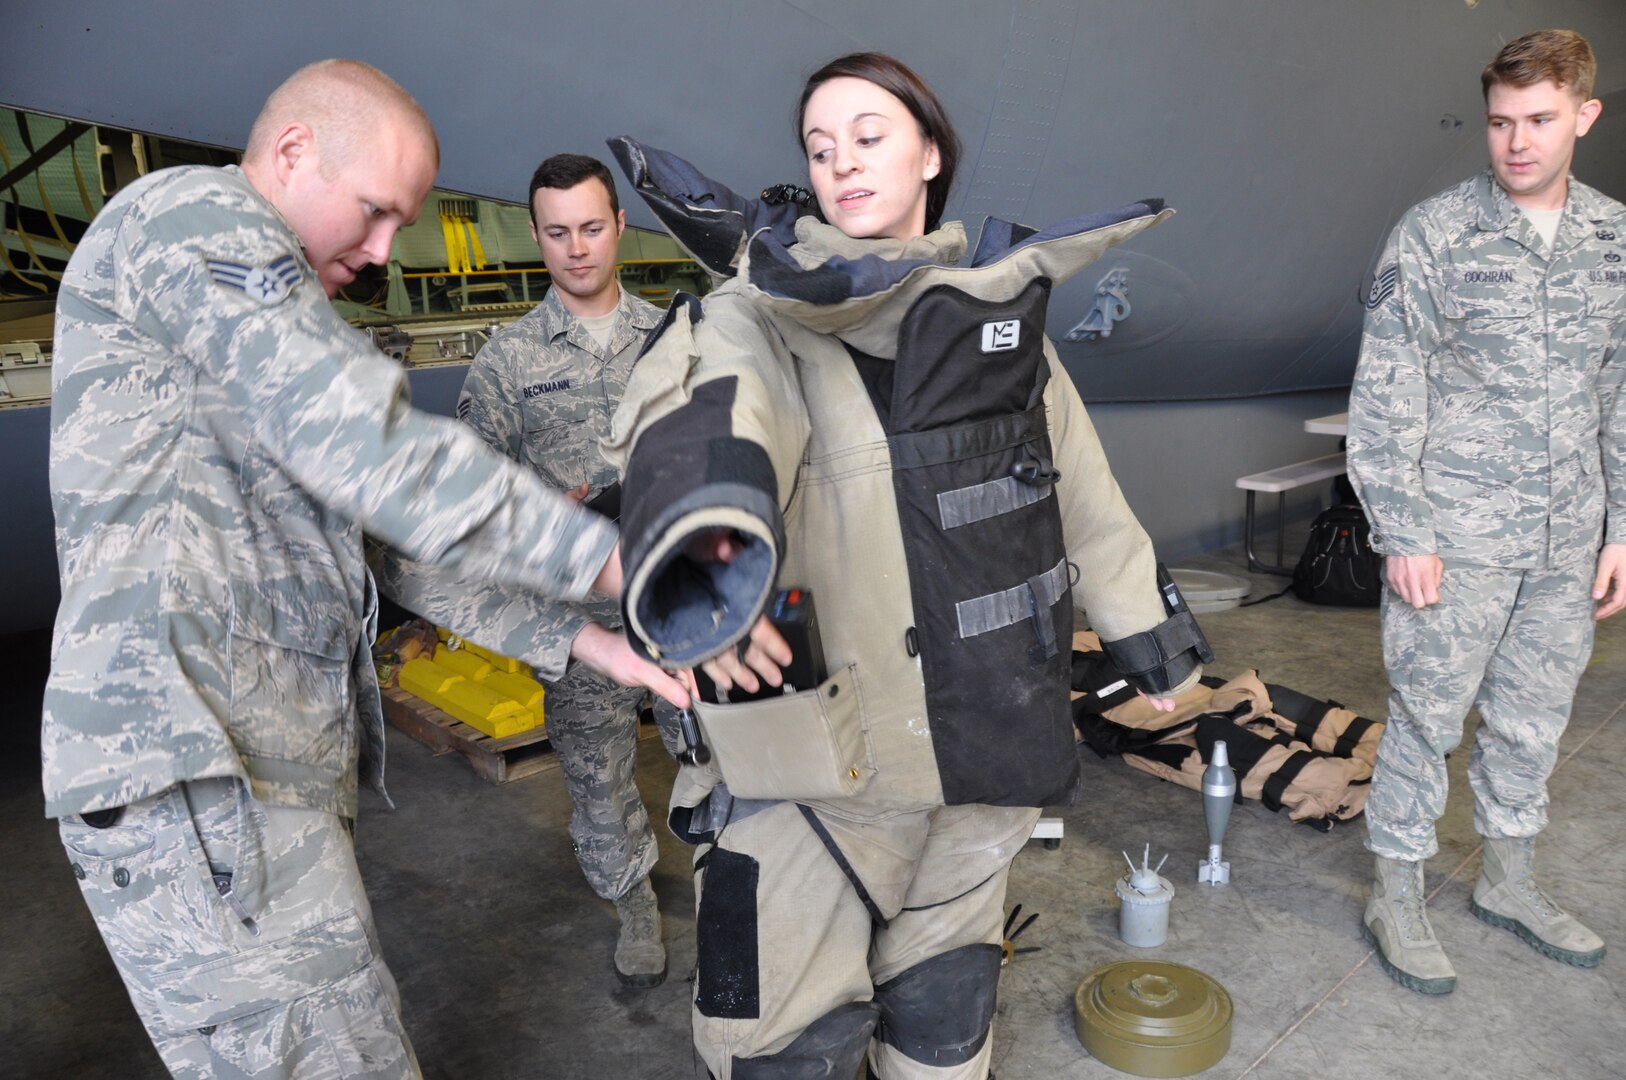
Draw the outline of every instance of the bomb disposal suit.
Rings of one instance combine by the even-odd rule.
[[[1050,286],[1170,213],[1149,202],[1038,232],[990,220],[970,267],[957,268],[966,240],[957,222],[913,241],[852,239],[790,206],[745,200],[660,151],[613,139],[619,161],[677,239],[723,282],[704,302],[680,298],[635,369],[606,451],[624,467],[625,624],[654,658],[692,665],[740,642],[778,586],[809,588],[816,598],[827,679],[760,702],[697,706],[710,762],[684,766],[673,790],[673,828],[698,846],[696,1042],[712,1073],[725,1078],[853,1076],[868,1047],[874,1072],[887,1077],[983,1077],[988,1067],[1006,874],[1044,805],[1072,802],[1080,780],[1067,697],[1075,595],[1137,686],[1160,693],[1187,688],[1200,674],[1201,637],[1188,612],[1167,618],[1151,545],[1116,486],[1088,417],[1043,331]],[[686,556],[692,538],[731,529],[745,546],[730,563],[699,563]]]

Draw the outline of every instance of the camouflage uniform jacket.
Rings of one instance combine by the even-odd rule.
[[[493,337],[471,364],[456,411],[496,451],[534,469],[546,483],[565,491],[587,484],[589,500],[619,477],[599,450],[648,331],[660,323],[661,310],[622,291],[607,349],[601,349],[582,323],[550,291],[541,305]],[[452,570],[406,561],[374,545],[368,557],[384,592],[398,603],[486,647],[530,662],[543,680],[558,681],[569,668],[571,644],[589,621],[617,630],[621,623],[614,601],[573,603],[495,586],[469,583]]]
[[[615,541],[614,531],[487,450],[459,424],[410,409],[405,373],[335,315],[290,228],[236,168],[185,167],[153,173],[111,199],[81,241],[63,277],[56,327],[50,473],[62,591],[45,700],[42,746],[47,812],[51,817],[126,804],[188,779],[245,775],[262,801],[355,815],[359,774],[382,792],[382,720],[367,645],[376,610],[373,584],[363,562],[362,528],[417,559],[456,562],[470,575],[571,597],[585,596]]]
[[[663,311],[622,289],[607,347],[601,348],[580,320],[563,307],[554,288],[535,309],[494,336],[473,361],[458,402],[457,415],[497,451],[533,469],[549,485],[568,491],[587,483],[589,501],[618,479],[618,471],[602,456],[598,445],[610,435],[611,421],[648,332],[660,323]],[[547,675],[557,678],[565,669],[572,640],[588,620],[616,629],[620,623],[616,602],[609,600],[585,604],[554,601],[543,604],[533,646],[525,654]]]
[[[1369,311],[1350,403],[1348,469],[1374,526],[1377,550],[1394,555],[1436,554],[1465,562],[1509,568],[1538,568],[1596,551],[1603,539],[1606,508],[1610,543],[1626,542],[1626,410],[1615,401],[1626,359],[1617,338],[1626,315],[1626,207],[1573,180],[1551,253],[1489,171],[1431,198],[1407,213],[1391,234],[1367,303]]]

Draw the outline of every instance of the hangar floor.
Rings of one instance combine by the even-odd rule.
[[[1009,900],[1042,915],[1021,942],[1042,947],[1004,970],[995,1029],[995,1070],[1000,1079],[1121,1076],[1088,1056],[1074,1036],[1072,994],[1082,975],[1104,963],[1136,955],[1193,965],[1220,979],[1236,1003],[1230,1054],[1204,1076],[1234,1078],[1601,1078],[1626,1076],[1622,1015],[1626,997],[1626,957],[1613,955],[1592,971],[1564,967],[1472,917],[1466,908],[1480,859],[1460,752],[1452,756],[1453,793],[1429,876],[1434,924],[1460,974],[1455,994],[1431,999],[1401,989],[1379,970],[1357,927],[1370,867],[1359,822],[1322,835],[1250,802],[1233,815],[1226,846],[1232,884],[1199,892],[1193,870],[1206,845],[1199,798],[1085,751],[1086,800],[1064,812],[1066,835],[1057,851],[1030,845],[1014,862]],[[622,990],[610,969],[615,914],[586,888],[569,850],[567,798],[556,770],[494,788],[456,757],[440,758],[392,729],[389,748],[393,814],[369,796],[358,830],[359,855],[388,959],[404,993],[409,1031],[430,1078],[684,1078],[705,1076],[689,1049],[687,1008],[695,952],[688,851],[663,830],[655,879],[666,921],[671,976],[652,992]],[[131,1079],[163,1075],[85,911],[41,803],[26,693],[0,767],[0,1046],[0,1075]],[[1620,951],[1626,948],[1626,805],[1626,615],[1602,625],[1551,786],[1555,813],[1537,855],[1549,889]],[[1314,608],[1288,596],[1266,605],[1203,616],[1223,676],[1258,667],[1267,679],[1382,718],[1385,696],[1375,611]],[[1168,944],[1142,953],[1118,940],[1112,882],[1124,871],[1120,849],[1165,851],[1176,892]],[[655,737],[640,742],[639,783],[652,808],[662,807],[675,768]],[[1186,564],[1235,573],[1242,559],[1235,549]],[[39,657],[7,674],[13,687],[38,678]],[[1275,591],[1283,579],[1256,577],[1256,591]]]

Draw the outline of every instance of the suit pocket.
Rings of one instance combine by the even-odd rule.
[[[855,666],[850,665],[811,690],[737,705],[696,704],[703,734],[730,792],[740,798],[800,800],[842,798],[856,795],[866,787],[876,771]]]

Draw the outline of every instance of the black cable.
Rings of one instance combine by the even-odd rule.
[[[1268,602],[1279,598],[1284,595],[1292,589],[1293,585],[1290,583],[1279,591],[1273,594],[1244,602],[1238,605],[1240,607],[1247,607]]]

